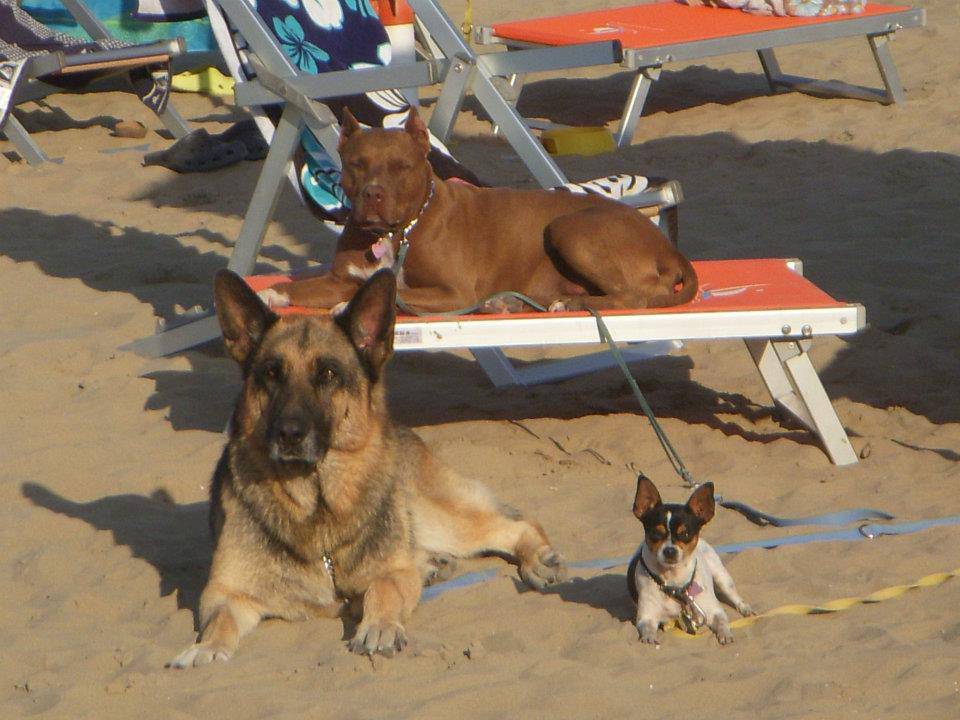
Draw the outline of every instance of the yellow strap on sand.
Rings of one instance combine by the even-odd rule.
[[[836,599],[817,606],[798,604],[784,605],[754,616],[740,618],[730,623],[732,629],[745,627],[753,624],[763,618],[784,615],[813,615],[839,612],[861,604],[872,604],[898,597],[913,589],[936,587],[955,577],[960,576],[960,568],[950,572],[929,574],[910,584],[893,586],[876,591],[866,596]],[[701,628],[697,635],[691,635],[682,630],[677,623],[665,629],[675,635],[690,639],[706,637],[712,635],[706,628]]]

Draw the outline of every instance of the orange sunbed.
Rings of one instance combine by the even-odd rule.
[[[806,351],[811,338],[823,335],[849,335],[857,332],[866,324],[863,306],[839,301],[802,276],[802,265],[796,260],[758,259],[694,262],[702,288],[695,301],[672,308],[604,312],[604,320],[614,340],[641,344],[623,351],[630,361],[662,354],[681,340],[743,339],[774,400],[819,436],[832,460],[838,464],[853,464],[857,459]],[[596,321],[589,313],[522,313],[506,315],[398,317],[394,344],[397,351],[466,348],[473,353],[482,368],[496,386],[527,385],[558,380],[613,365],[607,352],[516,368],[499,348],[506,346],[543,346],[601,342]],[[292,278],[287,275],[247,277],[248,285],[258,291]],[[278,309],[279,314],[317,313],[322,311],[294,307]]]
[[[868,4],[863,13],[810,18],[761,16],[729,9],[685,5],[670,1],[496,24],[477,29],[478,41],[485,43],[502,43],[512,48],[549,47],[559,48],[606,40],[619,41],[623,51],[622,67],[638,72],[625,107],[617,137],[618,145],[629,144],[651,83],[665,63],[695,60],[723,54],[748,51],[757,52],[772,90],[793,89],[879,100],[890,103],[903,101],[904,93],[886,42],[897,29],[924,26],[925,11],[907,6]],[[860,35],[868,39],[885,86],[883,92],[835,83],[826,84],[781,73],[774,51],[777,47]],[[562,54],[556,54],[556,70],[564,67]]]
[[[637,316],[714,313],[747,313],[759,311],[795,311],[844,310],[856,307],[832,297],[798,272],[799,262],[779,259],[693,261],[701,285],[696,299],[687,304],[665,308],[604,311],[604,317]],[[398,323],[417,324],[443,322],[467,323],[500,320],[518,321],[522,319],[553,320],[561,318],[586,318],[593,322],[588,312],[549,313],[525,312],[500,315],[489,314],[452,316],[438,315],[416,317],[401,315]],[[251,276],[246,279],[249,286],[257,292],[279,283],[316,274],[308,272],[300,274],[286,274]],[[326,314],[326,310],[293,306],[274,309],[279,314]],[[679,334],[670,339],[689,339],[691,335]],[[588,342],[596,341],[595,332]],[[628,338],[632,341],[650,338]],[[514,345],[530,343],[507,342]],[[781,325],[776,329],[783,335]],[[838,334],[834,329],[828,334]]]

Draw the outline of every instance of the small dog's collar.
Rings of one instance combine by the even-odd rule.
[[[681,610],[679,620],[684,631],[695,636],[698,627],[707,623],[707,616],[693,597],[703,589],[695,582],[697,566],[696,560],[689,580],[683,586],[667,585],[662,577],[653,572],[645,563],[641,550],[639,558],[640,564],[646,572],[656,583],[661,591],[680,605]]]
[[[643,553],[641,552],[639,558],[640,564],[646,572],[655,582],[663,593],[680,603],[681,605],[685,605],[689,599],[687,592],[693,585],[697,567],[697,560],[695,560],[692,572],[690,578],[683,586],[671,585],[666,584],[662,577],[655,573],[648,567],[643,558]]]

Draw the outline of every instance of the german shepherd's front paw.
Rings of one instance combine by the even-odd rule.
[[[370,623],[362,622],[358,628],[356,634],[349,644],[349,649],[353,652],[364,655],[380,654],[386,657],[392,657],[407,646],[407,637],[404,629],[399,623],[381,622],[374,622]]]
[[[220,643],[203,642],[193,644],[168,663],[165,667],[177,669],[183,669],[191,667],[198,667],[216,661],[222,662],[231,659],[232,651]]]
[[[535,589],[542,590],[547,586],[562,582],[567,577],[567,569],[562,555],[548,545],[541,548],[531,560],[521,561],[519,569],[520,576],[526,584]]]

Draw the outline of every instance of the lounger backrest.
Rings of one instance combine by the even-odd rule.
[[[125,47],[129,44],[113,39],[106,39],[95,42],[85,41],[72,35],[53,31],[18,6],[17,0],[0,0],[0,58],[15,61],[52,52],[62,52],[69,54],[93,51],[104,49],[117,49]]]

